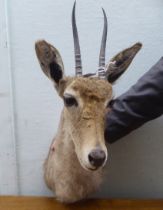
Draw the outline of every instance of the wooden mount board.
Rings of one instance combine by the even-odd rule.
[[[90,210],[88,209],[97,210],[163,210],[163,199],[157,200],[139,200],[119,199],[93,199],[74,204],[68,205],[62,204],[57,201],[53,198],[44,197],[20,196],[0,196],[0,210]]]

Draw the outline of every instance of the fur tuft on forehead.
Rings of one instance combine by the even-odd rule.
[[[112,86],[107,81],[99,79],[100,78],[89,78],[77,77],[76,79],[75,77],[68,88],[70,88],[75,91],[73,92],[77,92],[79,93],[81,97],[93,99],[99,101],[104,101],[108,98],[111,97],[112,93]]]

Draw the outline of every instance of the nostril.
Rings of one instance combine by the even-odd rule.
[[[99,167],[103,164],[106,158],[105,152],[104,151],[99,149],[96,149],[92,151],[88,156],[88,158],[92,166]]]

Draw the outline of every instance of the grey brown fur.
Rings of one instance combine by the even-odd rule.
[[[60,97],[64,100],[65,97],[73,97],[77,101],[77,106],[74,105],[69,107],[65,105],[62,112],[57,133],[53,140],[47,157],[44,166],[44,175],[47,186],[53,191],[54,191],[57,199],[63,202],[71,203],[85,198],[98,189],[103,179],[103,167],[107,160],[107,150],[104,138],[105,114],[108,111],[107,104],[112,98],[112,86],[107,80],[103,80],[99,78],[81,77],[65,77],[62,59],[57,49],[50,44],[43,40],[36,42],[35,49],[42,70],[52,81]],[[134,57],[141,47],[140,42],[121,52],[111,60],[106,67],[106,71],[109,79],[109,75],[112,75],[118,71],[124,72],[131,62]],[[88,156],[93,149],[97,147],[104,151],[106,156],[106,159],[100,167],[96,167],[92,166],[88,159]],[[59,69],[53,69],[53,78],[51,77],[51,73],[50,65],[52,62],[56,63],[62,71],[62,79],[61,77],[57,83],[55,80],[55,72]]]

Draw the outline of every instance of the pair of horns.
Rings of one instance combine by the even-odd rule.
[[[76,24],[75,11],[76,5],[76,1],[75,1],[72,12],[72,25],[74,41],[74,45],[75,59],[75,66],[76,76],[82,76],[82,63],[81,59],[80,46],[79,41],[78,32]],[[100,53],[99,57],[99,61],[98,76],[99,77],[102,79],[105,79],[105,51],[106,47],[107,33],[107,24],[108,26],[106,14],[103,8],[102,9],[104,17],[104,22],[103,33],[102,37]]]

